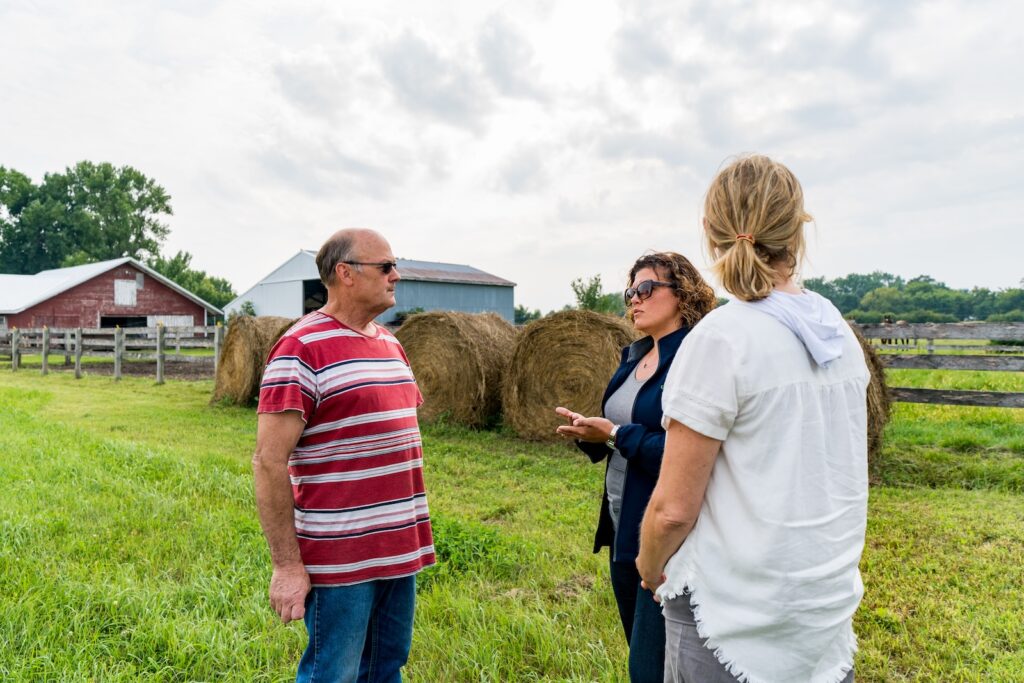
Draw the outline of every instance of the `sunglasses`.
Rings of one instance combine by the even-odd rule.
[[[387,275],[391,273],[392,269],[397,269],[397,261],[385,262],[368,262],[346,261],[342,262],[349,265],[357,265],[374,266],[380,269],[380,270],[383,275]]]
[[[655,287],[673,287],[673,283],[653,280],[644,280],[635,287],[629,287],[624,292],[624,298],[626,306],[631,307],[634,296],[638,297],[640,301],[645,301],[652,295]]]

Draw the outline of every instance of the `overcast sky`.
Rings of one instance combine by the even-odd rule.
[[[1018,287],[1024,269],[1024,4],[1005,0],[823,2],[485,1],[268,2],[207,0],[91,2],[0,0],[0,162],[36,179],[85,159],[134,166],[168,189],[175,213],[165,251],[188,250],[195,266],[227,278],[242,292],[300,248],[316,249],[332,230],[346,226],[372,226],[385,234],[399,257],[469,264],[518,283],[515,302],[547,311],[571,302],[570,280],[600,274],[608,290],[619,289],[634,258],[650,248],[680,250],[704,268],[699,229],[703,193],[716,171],[732,154],[757,150],[783,160],[803,182],[808,210],[815,216],[805,277],[883,270],[909,277],[927,273],[955,287]]]

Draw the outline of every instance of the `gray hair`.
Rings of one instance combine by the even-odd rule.
[[[334,284],[336,266],[340,263],[347,261],[354,260],[353,255],[356,240],[352,230],[343,230],[335,233],[323,244],[318,253],[315,260],[321,279],[325,286]]]

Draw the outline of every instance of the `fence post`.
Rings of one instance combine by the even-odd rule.
[[[216,375],[219,365],[219,359],[224,333],[224,329],[222,323],[218,321],[215,328],[214,335],[214,374]]]
[[[181,351],[181,330],[179,327],[175,332],[175,337],[176,347],[175,351],[176,355],[180,355]]]
[[[80,380],[82,374],[83,336],[83,331],[81,327],[78,327],[75,332],[75,378]]]
[[[71,330],[65,330],[64,337],[64,348],[65,354],[64,365],[65,367],[70,366],[71,362]]]
[[[19,346],[20,338],[20,332],[17,327],[12,329],[12,371],[16,371],[19,369],[21,357]]]
[[[41,349],[42,353],[41,374],[44,376],[48,374],[48,358],[50,350],[50,331],[49,327],[44,325],[42,332],[42,347]]]
[[[119,381],[122,377],[123,337],[123,331],[120,326],[116,326],[114,333],[114,379]]]
[[[165,359],[165,328],[162,322],[158,322],[157,326],[156,341],[157,378],[156,380],[158,385],[164,383]]]
[[[930,354],[934,354],[934,339],[930,338],[928,339],[927,340],[927,353]]]

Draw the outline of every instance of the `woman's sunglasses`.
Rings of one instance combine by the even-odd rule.
[[[646,280],[641,282],[635,287],[629,287],[624,292],[625,305],[629,308],[632,304],[632,300],[634,296],[638,297],[640,301],[646,301],[651,295],[656,287],[673,287],[673,283],[651,280]]]
[[[393,269],[397,269],[397,262],[394,261],[390,262],[368,262],[346,261],[342,262],[351,265],[359,265],[374,266],[380,269],[383,275],[388,275]]]

